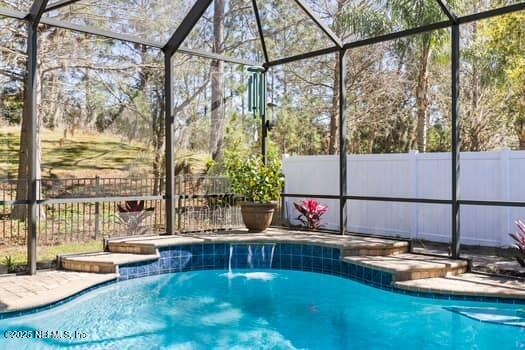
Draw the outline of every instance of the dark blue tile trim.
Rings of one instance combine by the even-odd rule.
[[[210,243],[165,247],[159,248],[159,260],[121,265],[119,267],[120,281],[159,274],[216,269],[228,269],[230,262],[233,269],[245,268],[295,270],[328,274],[351,279],[370,286],[397,293],[413,296],[437,299],[475,301],[512,304],[525,304],[525,300],[493,297],[483,297],[433,293],[422,291],[418,292],[399,289],[392,286],[393,277],[390,273],[372,269],[340,260],[340,250],[336,248],[297,244],[275,243],[234,244],[230,261],[230,245],[222,243],[216,244]],[[111,283],[111,281],[90,288],[57,302],[33,309],[3,313],[0,313],[0,319],[19,316],[45,310],[62,304],[97,287]],[[247,258],[251,251],[251,259]]]
[[[367,285],[397,293],[418,297],[437,299],[475,301],[512,304],[525,304],[525,300],[506,298],[470,296],[434,293],[422,291],[408,291],[392,287],[393,274],[346,262],[340,260],[340,250],[336,248],[303,244],[276,243],[273,249],[273,257],[272,266],[268,265],[273,243],[255,243],[253,244],[234,244],[231,265],[233,269],[246,268],[267,268],[285,270],[296,270],[329,274],[351,279]],[[229,264],[230,246],[226,244],[199,244],[191,246],[177,246],[160,249],[160,260],[147,264],[144,269],[139,269],[134,265],[122,265],[120,269],[121,280],[130,279],[154,274],[209,269],[227,269]],[[180,263],[171,258],[179,255],[184,257]],[[248,260],[249,249],[252,253],[251,266]]]

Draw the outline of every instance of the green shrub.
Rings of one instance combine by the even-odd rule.
[[[225,156],[224,162],[226,173],[230,179],[233,192],[243,197],[245,201],[264,203],[270,202],[278,199],[282,190],[284,182],[284,177],[281,171],[281,165],[279,160],[273,159],[268,160],[266,167],[259,156],[254,156],[243,158],[239,157],[233,152]]]

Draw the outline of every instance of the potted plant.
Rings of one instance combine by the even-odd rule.
[[[253,156],[246,159],[242,159],[238,157],[229,157],[225,161],[226,172],[231,182],[231,187],[233,192],[241,196],[241,212],[244,224],[250,232],[261,232],[267,229],[271,223],[274,211],[276,206],[274,202],[279,198],[284,181],[279,160],[269,160],[265,166],[260,157]]]

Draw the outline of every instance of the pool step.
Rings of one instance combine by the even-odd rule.
[[[113,242],[109,241],[108,244],[108,250],[115,253],[138,254],[156,254],[157,249],[155,245],[144,243],[139,242],[135,243],[131,241],[121,242]]]
[[[346,257],[347,256],[387,256],[401,254],[409,252],[409,243],[405,241],[383,241],[375,243],[373,242],[368,242],[362,245],[356,244],[350,247],[346,247],[342,249],[341,255]]]
[[[461,274],[467,271],[468,267],[468,262],[464,260],[453,260],[446,257],[438,257],[407,253],[385,256],[375,256],[371,255],[365,256],[346,256],[342,259],[347,262],[373,269],[392,273],[394,281],[401,281],[414,280],[457,275]]]
[[[525,285],[523,281],[489,275],[476,274],[472,273],[465,273],[458,276],[454,276],[405,281],[395,282],[394,285],[397,288],[414,292],[436,293],[437,294],[473,296],[521,299],[525,299]]]
[[[119,253],[140,254],[156,254],[157,248],[200,243],[204,243],[205,240],[197,237],[178,235],[169,235],[164,236],[144,237],[136,237],[117,239],[108,241],[108,251]]]
[[[108,252],[61,256],[59,265],[64,269],[74,271],[102,273],[114,273],[118,271],[118,265],[155,260],[159,259],[159,249],[163,247],[192,244],[240,242],[245,243],[277,242],[285,244],[313,244],[339,248],[344,261],[374,269],[388,272],[394,275],[394,282],[418,279],[450,276],[460,274],[467,271],[468,265],[466,261],[460,260],[451,260],[445,257],[435,257],[408,253],[410,247],[407,241],[392,240],[376,237],[366,237],[354,235],[349,235],[344,237],[319,233],[300,233],[294,232],[282,235],[269,233],[256,236],[248,235],[244,233],[214,234],[209,233],[203,234],[123,238],[108,241]]]
[[[102,273],[117,273],[117,265],[140,262],[151,261],[159,259],[158,253],[152,254],[132,254],[108,252],[100,252],[98,253],[94,253],[73,255],[61,256],[59,258],[61,268],[71,271]]]
[[[279,237],[279,235],[272,235],[224,234],[218,235],[208,234],[180,235],[167,236],[126,238],[113,240],[108,241],[108,248],[110,252],[141,254],[152,254],[156,252],[156,249],[169,246],[200,243],[272,243],[276,242],[286,244],[309,244],[325,246],[336,247],[342,250],[342,256],[375,255],[393,255],[409,252],[409,244],[407,241],[391,240],[388,239],[350,235],[345,236],[344,241],[341,236],[331,235],[317,235],[314,233],[307,234],[296,234],[286,237]]]

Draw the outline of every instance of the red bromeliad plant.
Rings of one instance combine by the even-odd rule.
[[[525,223],[520,220],[516,221],[516,223],[517,228],[518,226],[518,231],[514,233],[511,233],[510,236],[514,239],[515,243],[515,247],[520,251],[521,256],[517,256],[515,257],[518,263],[523,267],[525,267],[525,261],[523,257],[525,257]]]
[[[118,204],[117,205],[117,206],[119,213],[123,213],[140,212],[144,211],[145,203],[144,199],[140,201],[136,200],[129,200],[131,201],[126,201],[124,205]],[[148,208],[148,211],[152,209],[154,208]]]
[[[320,219],[323,214],[327,212],[328,207],[320,204],[314,199],[309,199],[298,202],[294,202],[295,209],[301,214],[296,218],[302,222],[305,227],[309,229],[318,229],[321,225]]]

